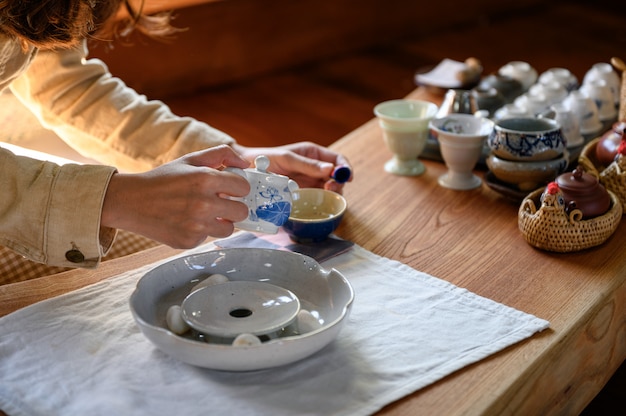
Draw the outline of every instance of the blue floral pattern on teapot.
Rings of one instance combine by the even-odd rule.
[[[278,230],[287,220],[291,212],[292,203],[291,192],[298,188],[297,183],[285,176],[267,172],[270,162],[266,156],[258,156],[255,160],[255,168],[244,169],[228,168],[226,170],[240,175],[247,179],[251,188],[250,192],[246,197],[232,199],[243,201],[248,207],[249,214],[247,219],[234,224],[237,228],[249,231],[275,234]]]

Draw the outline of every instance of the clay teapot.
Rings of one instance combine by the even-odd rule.
[[[568,212],[578,208],[582,213],[584,218],[591,218],[605,214],[610,209],[611,200],[610,196],[604,187],[601,185],[596,177],[584,171],[580,164],[574,171],[561,174],[555,180],[563,195],[566,209]]]
[[[606,167],[612,163],[617,153],[619,146],[626,131],[626,121],[620,121],[613,124],[612,129],[603,134],[596,145],[596,157],[599,163]]]

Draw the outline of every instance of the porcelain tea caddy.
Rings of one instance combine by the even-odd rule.
[[[248,195],[242,198],[232,198],[244,202],[248,207],[248,218],[235,224],[236,227],[243,230],[273,234],[277,233],[279,228],[287,221],[291,212],[292,203],[291,192],[299,188],[297,183],[285,176],[267,172],[271,161],[265,156],[258,156],[255,160],[255,168],[242,169],[229,167],[224,170],[235,173],[247,179],[251,189]]]

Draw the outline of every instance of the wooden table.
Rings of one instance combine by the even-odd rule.
[[[399,415],[404,414],[460,415],[481,414],[577,414],[590,402],[626,357],[626,225],[622,222],[615,233],[604,245],[579,253],[559,254],[537,250],[526,243],[517,227],[517,206],[484,185],[478,190],[456,191],[440,188],[436,178],[445,172],[445,166],[440,162],[426,161],[427,171],[420,177],[399,177],[388,174],[383,170],[384,163],[391,155],[384,145],[377,122],[372,120],[334,144],[333,148],[348,156],[355,169],[355,180],[344,189],[350,207],[337,234],[373,252],[405,263],[419,270],[444,279],[478,294],[550,321],[550,329],[466,368],[383,409],[380,414]],[[179,252],[165,247],[158,247],[128,257],[107,262],[95,271],[75,270],[51,277],[0,287],[0,316],[39,300],[81,287]],[[416,90],[411,97],[433,99],[423,91]]]

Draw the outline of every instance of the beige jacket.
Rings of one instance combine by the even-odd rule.
[[[158,101],[149,101],[112,76],[103,62],[96,59],[87,59],[86,43],[75,49],[60,51],[23,51],[17,42],[0,34],[0,91],[9,88],[38,118],[42,123],[83,155],[99,161],[104,165],[59,165],[18,156],[0,147],[0,243],[35,261],[57,266],[74,267],[95,267],[112,245],[117,231],[100,227],[100,215],[104,196],[110,178],[117,169],[130,172],[147,170],[190,152],[234,141],[231,137],[205,124],[190,118],[174,116],[166,105]]]

